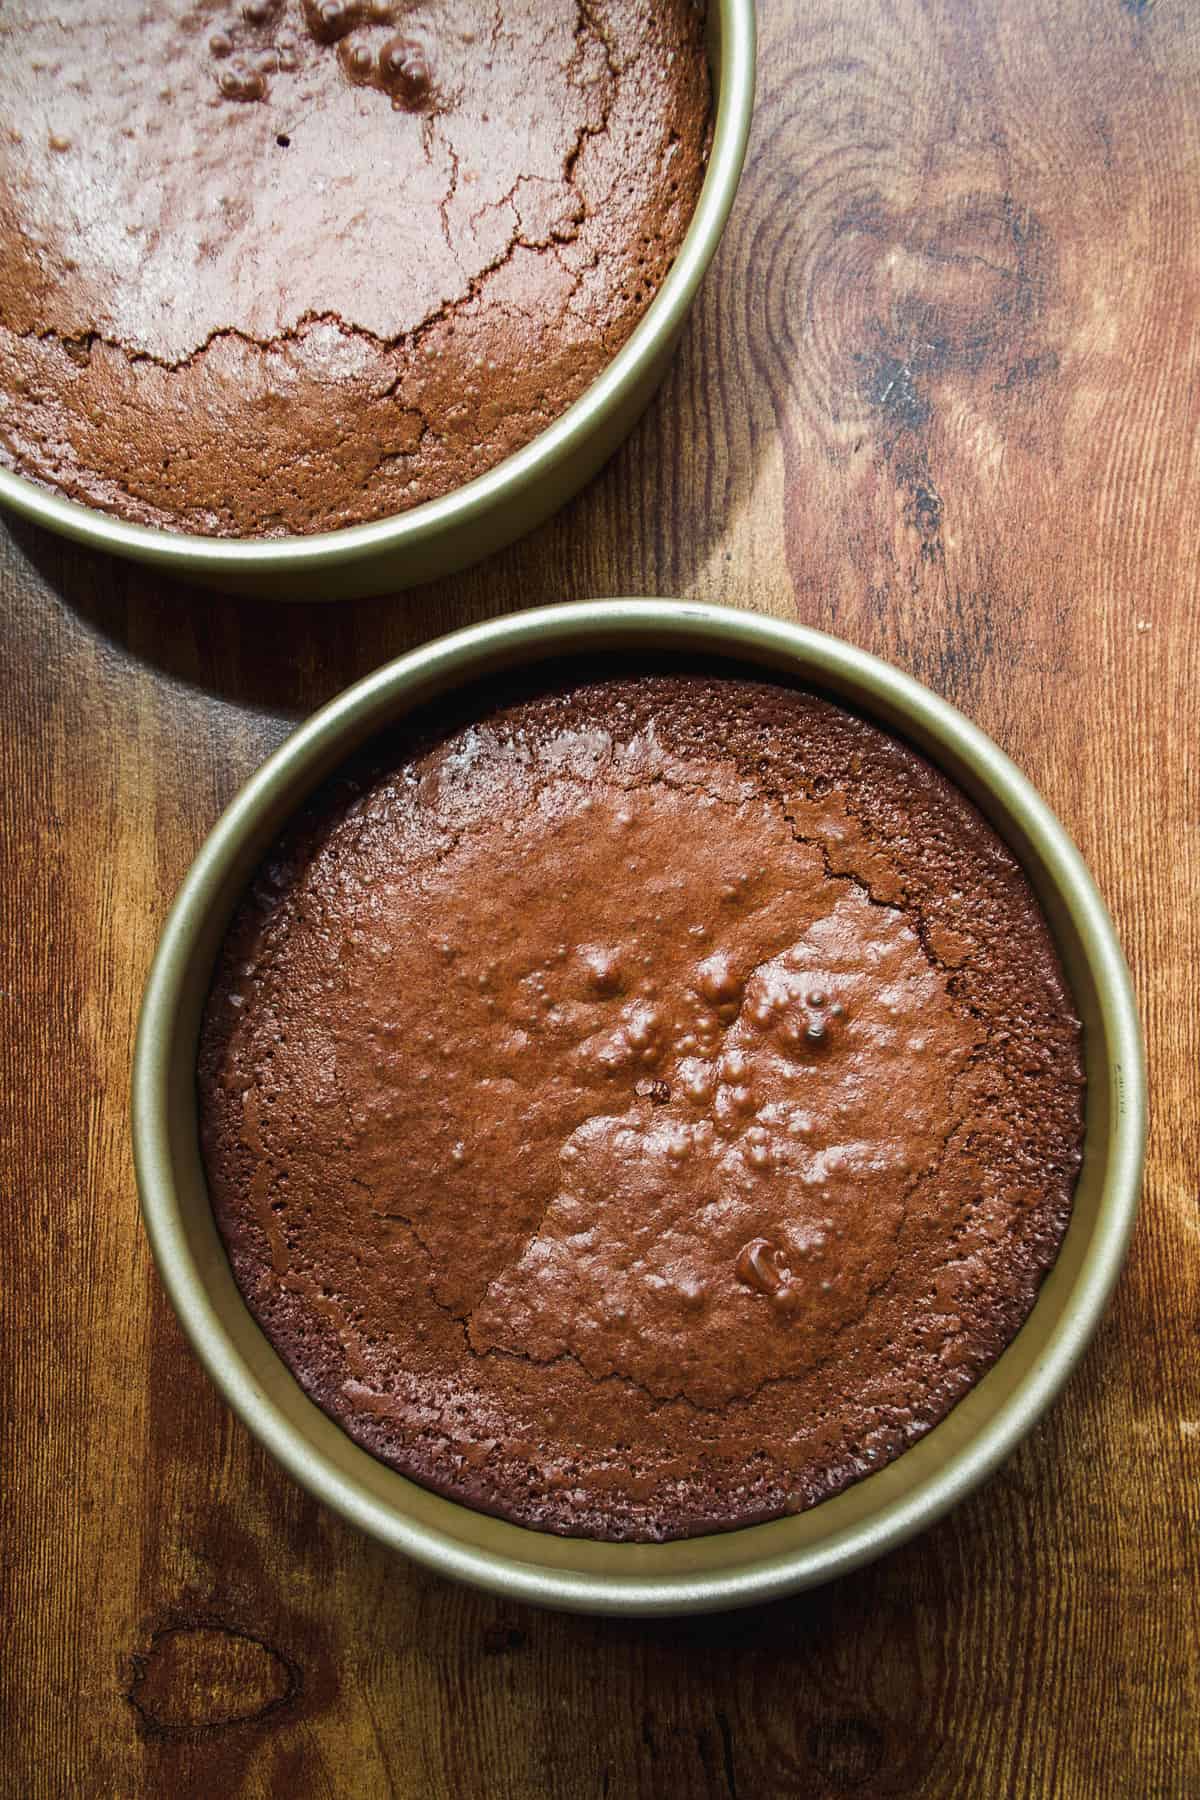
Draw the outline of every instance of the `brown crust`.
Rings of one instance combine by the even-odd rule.
[[[747,1524],[813,1505],[888,1460],[928,1430],[990,1365],[1026,1317],[1068,1222],[1082,1134],[1081,1039],[1045,923],[1019,867],[968,800],[908,747],[822,698],[775,684],[694,673],[613,675],[482,706],[479,719],[398,741],[326,791],[280,845],[230,928],[205,1017],[199,1075],[203,1142],[215,1212],[246,1300],[304,1386],[360,1443],[428,1487],[525,1524],[572,1535],[654,1540]]]
[[[75,498],[137,522],[235,538],[316,532],[386,516],[456,489],[528,442],[575,401],[626,340],[668,271],[693,212],[704,170],[710,103],[701,14],[690,0],[505,0],[486,31],[474,0],[408,5],[341,0],[356,22],[335,41],[298,0],[229,9],[228,18],[175,1],[153,10],[121,0],[101,17],[77,0],[46,10],[30,1],[5,14],[0,46],[0,461]],[[428,63],[428,84],[385,92],[378,72],[399,20]],[[239,71],[251,80],[250,102],[221,91]],[[356,53],[370,66],[363,82],[346,73]]]

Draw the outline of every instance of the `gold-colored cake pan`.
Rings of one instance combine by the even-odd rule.
[[[133,1075],[133,1134],[143,1214],[159,1269],[190,1343],[227,1399],[253,1433],[309,1491],[360,1529],[444,1574],[517,1599],[567,1609],[633,1614],[715,1610],[775,1598],[845,1573],[922,1531],[993,1472],[1056,1397],[1098,1325],[1119,1270],[1137,1207],[1146,1126],[1142,1040],[1127,970],[1109,915],[1075,846],[1045,803],[999,748],[960,713],[896,669],[834,638],[742,611],[658,600],[609,600],[546,608],[473,627],[420,648],[356,684],[303,725],[247,783],[204,843],[171,911],[145,992]],[[419,706],[505,670],[609,653],[713,657],[730,669],[766,670],[813,686],[903,735],[970,794],[1022,863],[1045,909],[1084,1029],[1087,1087],[1085,1148],[1071,1225],[1029,1319],[989,1373],[929,1434],[890,1465],[808,1512],[773,1523],[661,1545],[623,1545],[551,1536],[494,1519],[421,1489],[358,1447],[306,1397],[253,1321],[235,1284],[211,1214],[198,1147],[195,1063],[200,1018],[220,942],[250,875],[283,824],[325,776],[367,738]]]
[[[451,494],[378,521],[312,536],[262,540],[222,539],[141,526],[56,494],[39,484],[0,467],[0,506],[92,548],[132,558],[183,580],[233,592],[282,599],[340,599],[394,591],[462,569],[533,529],[575,494],[626,437],[658,387],[724,228],[740,180],[753,107],[756,33],[753,0],[711,0],[708,35],[715,104],[713,139],[704,182],[690,227],[658,294],[618,354],[577,401],[525,447]]]

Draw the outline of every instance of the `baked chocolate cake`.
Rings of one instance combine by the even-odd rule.
[[[538,692],[515,692],[389,741],[325,789],[272,853],[230,927],[206,1010],[199,1065],[202,1142],[215,1214],[247,1304],[303,1386],[357,1441],[425,1486],[520,1523],[568,1535],[654,1540],[746,1525],[812,1506],[901,1453],[940,1419],[992,1364],[1026,1318],[1067,1227],[1081,1151],[1083,1083],[1080,1032],[1042,913],[1021,869],[968,799],[903,742],[828,700],[766,679],[614,670]]]
[[[71,497],[137,522],[235,538],[316,532],[386,516],[459,487],[532,439],[577,398],[622,345],[661,284],[689,224],[703,176],[711,107],[701,8],[683,0],[391,0],[110,0],[98,10],[80,0],[13,0],[0,15],[0,462]]]

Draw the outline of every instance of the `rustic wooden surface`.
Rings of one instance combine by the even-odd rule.
[[[4,1201],[2,1550],[8,1627],[0,1668],[0,1788],[6,1796],[764,1796],[1182,1796],[1200,1793],[1200,1276],[1196,1067],[1200,1056],[1200,632],[1200,8],[1181,0],[773,0],[763,4],[759,110],[745,182],[727,237],[665,390],[628,445],[581,499],[533,538],[471,574],[404,599],[317,611],[205,599],[14,526],[0,540],[3,962],[0,995]],[[171,894],[219,808],[290,724],[363,670],[451,625],[553,598],[640,592],[698,596],[804,619],[892,658],[969,711],[1040,784],[1097,871],[1130,953],[1148,1030],[1155,1118],[1143,1216],[1116,1304],[1065,1400],[994,1482],[927,1536],[873,1568],[796,1601],[711,1622],[607,1623],[548,1616],[458,1590],[373,1547],[303,1496],[231,1419],[183,1345],[139,1231],[124,1098],[138,996]]]

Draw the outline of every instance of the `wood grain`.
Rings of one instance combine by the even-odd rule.
[[[1200,630],[1200,13],[1188,0],[763,0],[760,105],[744,188],[668,385],[625,449],[581,498],[535,536],[469,575],[402,599],[326,610],[254,606],[183,592],[15,525],[0,538],[0,839],[4,1463],[0,1507],[7,1634],[0,1669],[0,1792],[25,1796],[714,1796],[1185,1796],[1200,1792],[1200,1154],[1196,1071],[1200,1061]],[[877,1566],[792,1603],[716,1620],[638,1625],[544,1616],[450,1587],[364,1541],[304,1497],[232,1421],[184,1347],[139,1231],[126,1119],[127,1074],[138,995],[171,894],[221,805],[298,716],[384,658],[454,624],[553,598],[637,592],[683,594],[766,610],[832,629],[912,670],[990,730],[1048,795],[1099,875],[1132,961],[1149,1037],[1155,1118],[1143,1216],[1116,1303],[1066,1398],[996,1480],[933,1531]]]

